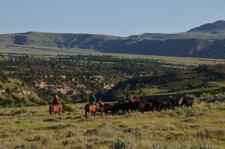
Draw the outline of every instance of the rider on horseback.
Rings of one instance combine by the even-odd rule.
[[[58,96],[56,94],[53,100],[53,104],[57,104],[58,108],[61,108],[59,104]]]
[[[63,105],[59,103],[58,97],[56,94],[53,100],[53,103],[50,104],[49,109],[49,116],[52,116],[53,118],[54,113],[56,116],[56,113],[60,113],[58,114],[60,115],[62,111],[62,107]]]
[[[92,92],[89,97],[89,103],[94,105],[95,107],[96,105],[95,106],[96,101],[96,97],[95,97],[93,92]]]
[[[130,101],[131,101],[130,91],[129,93],[128,91],[127,96],[127,100]]]
[[[53,104],[55,104],[59,105],[59,103],[58,96],[56,95],[53,100]]]

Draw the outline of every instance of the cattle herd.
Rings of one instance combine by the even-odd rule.
[[[162,98],[154,99],[143,99],[137,98],[130,100],[132,101],[124,100],[120,101],[116,103],[105,103],[104,105],[100,105],[98,111],[99,112],[102,114],[102,112],[107,113],[110,111],[113,113],[117,113],[120,111],[124,112],[135,111],[145,112],[146,111],[151,111],[155,110],[159,111],[165,109],[175,109],[175,107],[187,106],[187,107],[191,106],[192,107],[193,102],[194,104],[194,98],[184,97],[176,97],[172,98],[160,97]]]

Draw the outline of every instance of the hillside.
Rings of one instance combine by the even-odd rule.
[[[23,82],[17,79],[10,78],[6,77],[0,77],[0,105],[4,107],[8,107],[17,106],[21,107],[22,106],[28,106],[44,104],[44,101],[41,99],[39,97],[35,91],[30,88]]]
[[[0,106],[20,106],[21,103],[26,106],[39,104],[39,105],[51,103],[54,95],[58,94],[61,103],[62,99],[68,103],[87,102],[90,93],[95,91],[96,97],[100,97],[105,92],[115,86],[117,83],[134,77],[150,75],[157,70],[159,74],[166,72],[168,68],[163,67],[155,60],[135,58],[136,59],[118,58],[111,56],[100,56],[86,55],[64,56],[51,57],[47,56],[45,57],[23,56],[24,55],[16,56],[10,56],[8,57],[1,56],[0,61],[0,78],[2,82],[0,81],[1,88],[5,94],[10,96],[2,96],[0,100]],[[27,93],[29,90],[29,94],[22,94],[23,92]],[[15,95],[18,92],[20,96]]]
[[[58,50],[62,50],[66,51],[71,50],[75,50],[79,49],[84,51],[87,50],[91,50],[106,53],[121,53],[132,54],[153,55],[172,56],[195,57],[218,58],[225,58],[225,46],[224,48],[225,40],[225,21],[218,21],[213,23],[203,25],[192,29],[187,32],[170,34],[159,34],[147,33],[139,35],[134,35],[126,37],[110,36],[105,35],[85,34],[65,34],[49,33],[33,32],[14,34],[4,34],[0,35],[0,41],[1,51],[11,53],[15,53],[18,51],[14,47],[26,48],[25,53],[29,51],[34,51],[33,48],[40,49],[44,48],[41,52],[49,52],[45,49],[48,49],[54,52],[58,47]]]
[[[200,92],[207,90],[219,90],[217,89],[225,90],[225,64],[218,64],[216,65],[202,66],[196,69],[178,71],[172,71],[165,75],[160,76],[156,75],[148,77],[142,77],[131,79],[121,82],[116,86],[107,92],[104,96],[108,99],[121,99],[125,98],[125,93],[129,91],[132,92],[132,95],[137,97],[138,96],[164,96],[168,95],[189,94]]]
[[[193,60],[192,64],[186,65],[184,60],[182,65],[181,60],[176,64],[166,60],[159,60],[139,58],[130,58],[107,56],[80,55],[72,56],[64,56],[62,55],[54,57],[44,56],[46,57],[24,55],[16,56],[10,55],[5,57],[1,54],[0,65],[0,86],[1,92],[0,101],[0,105],[5,107],[10,106],[23,106],[47,104],[51,103],[54,95],[56,94],[60,97],[60,101],[65,101],[68,103],[87,102],[90,93],[95,92],[97,98],[102,98],[108,101],[124,98],[127,91],[131,91],[133,96],[142,96],[182,94],[197,92],[201,91],[206,88],[217,89],[224,88],[224,83],[225,64],[212,65],[205,67],[201,67],[197,69],[188,70],[186,69],[194,68],[201,64],[208,64],[221,63],[222,61],[203,59],[201,63],[193,59],[186,60],[188,61]]]

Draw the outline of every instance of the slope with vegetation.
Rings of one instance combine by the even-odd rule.
[[[8,106],[18,106],[39,105],[51,103],[54,95],[59,95],[61,101],[64,100],[68,103],[83,102],[87,102],[90,93],[95,92],[97,98],[101,97],[105,101],[110,101],[124,98],[127,91],[131,91],[133,96],[143,96],[185,94],[195,92],[199,92],[206,88],[215,89],[219,89],[224,87],[223,69],[225,64],[220,64],[209,66],[199,67],[198,69],[188,70],[186,68],[194,68],[197,66],[186,66],[179,63],[172,67],[166,62],[153,59],[129,58],[125,58],[109,56],[99,56],[85,55],[67,56],[59,55],[56,57],[45,56],[43,57],[39,56],[25,55],[17,56],[8,55],[8,57],[2,56],[0,63],[1,73],[0,77],[1,96],[0,104],[5,107]],[[211,63],[215,63],[214,59]],[[208,60],[205,63],[209,64]]]
[[[30,56],[26,55],[27,56],[11,56],[2,58],[0,62],[0,67],[2,71],[2,78],[6,77],[13,80],[17,79],[21,81],[17,86],[9,88],[14,91],[14,88],[18,88],[21,89],[19,85],[24,84],[23,86],[28,86],[32,90],[36,92],[41,100],[40,104],[46,104],[52,102],[53,96],[56,94],[58,94],[60,98],[69,102],[86,102],[90,93],[95,92],[98,98],[99,97],[118,83],[127,79],[136,77],[141,76],[150,75],[156,71],[159,73],[165,73],[168,69],[161,66],[156,60],[144,59],[135,58],[135,59],[122,58],[118,58],[110,56],[96,56],[86,55],[68,56],[46,57],[45,58],[39,57]],[[30,105],[30,103],[19,100],[13,96],[12,99],[13,103],[21,102],[25,105]],[[6,89],[8,84],[3,84],[3,88]],[[13,86],[12,80],[9,85]],[[5,96],[1,97],[5,100]],[[22,89],[25,92],[25,88]],[[17,89],[15,89],[16,93]]]
[[[130,79],[120,83],[105,94],[105,97],[108,97],[110,99],[121,99],[125,97],[124,93],[128,91],[132,92],[133,96],[154,96],[161,95],[159,96],[173,95],[177,95],[181,94],[182,95],[194,93],[200,93],[206,90],[225,90],[225,64],[216,64],[218,65],[199,66],[199,68],[188,70],[175,71],[173,70],[168,73],[164,75],[159,75],[155,74],[154,76],[145,77],[141,77]]]
[[[20,106],[18,107],[24,106],[45,104],[44,100],[40,99],[36,92],[29,87],[23,82],[19,80],[14,78],[14,79],[9,77],[1,71],[0,76],[0,105],[4,107]]]

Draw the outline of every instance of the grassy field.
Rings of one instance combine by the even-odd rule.
[[[140,92],[140,90],[134,90],[134,95],[138,95],[142,96],[149,95],[153,96],[160,95],[160,96],[165,95],[171,95],[171,96],[179,94],[190,94],[198,92],[202,92],[204,90],[210,90],[208,89],[215,90],[224,89],[225,87],[225,83],[224,81],[218,82],[214,81],[210,81],[205,84],[205,87],[202,87],[190,89],[183,89],[179,91],[170,92],[169,90],[165,88],[161,88],[160,86],[155,85],[154,87],[150,88],[142,88],[142,90],[141,95]]]
[[[178,67],[177,65],[185,65],[189,66],[192,65],[196,66],[204,64],[206,65],[213,64],[220,64],[220,63],[224,64],[225,62],[225,60],[223,59],[218,59],[202,58],[186,57],[182,57],[166,56],[148,55],[142,55],[124,54],[111,54],[119,57],[136,58],[140,58],[151,59],[158,60],[159,62],[167,64],[167,67],[172,67],[172,65],[176,65],[177,66],[173,66],[177,68]],[[183,68],[183,66],[180,66],[180,68]]]
[[[104,55],[112,55],[116,57],[125,58],[137,58],[148,59],[152,59],[156,60],[161,63],[166,64],[165,67],[181,69],[186,68],[187,65],[188,66],[197,66],[205,64],[204,65],[225,63],[225,59],[217,59],[203,58],[183,57],[166,56],[148,55],[125,54],[115,53],[102,53],[94,50],[86,49],[88,50],[80,49],[68,49],[56,48],[42,47],[38,47],[32,46],[34,47],[24,46],[10,46],[8,47],[4,46],[0,46],[0,54],[7,55],[9,54],[7,53],[12,53],[20,55],[22,54],[35,55],[47,55],[54,56],[59,54],[62,55],[75,55],[79,54]],[[182,65],[186,65],[186,66],[182,66]]]
[[[69,105],[76,111],[63,113],[61,117],[49,118],[48,111],[48,106],[16,108],[0,108],[0,141],[1,143],[0,148],[58,148],[139,148],[167,148],[171,149],[180,148],[225,148],[225,121],[224,117],[225,113],[225,102],[208,103],[202,102],[193,104],[195,105],[191,108],[184,107],[173,110],[164,110],[160,112],[155,111],[142,113],[138,112],[133,112],[122,114],[104,114],[100,116],[84,118],[84,104],[79,104]]]
[[[68,55],[87,54],[91,54],[100,53],[93,50],[89,50],[77,49],[64,49],[60,48],[44,47],[26,46],[17,46],[13,47],[9,46],[10,47],[0,46],[0,54],[5,54],[12,53],[20,55],[24,54],[33,55],[49,55],[54,56],[59,54],[62,55]]]

